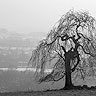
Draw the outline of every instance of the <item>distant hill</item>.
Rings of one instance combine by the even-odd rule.
[[[32,47],[33,46],[32,42],[33,44],[32,40],[32,36],[25,35],[14,32],[9,32],[5,29],[0,29],[0,46],[5,47]]]
[[[1,28],[3,29],[0,29],[0,67],[15,67],[23,65],[25,66],[27,63],[30,57],[32,52],[32,48],[33,48],[35,44],[33,40],[33,37],[30,35],[28,34],[24,35],[26,34],[22,34],[14,32],[10,32],[5,29]]]
[[[6,29],[2,28],[0,30],[0,67],[12,67],[23,66],[23,65],[25,66],[30,58],[33,48],[37,45],[40,40],[42,40],[43,36],[44,38],[44,33],[42,32],[40,33],[39,31],[40,35],[39,36],[38,32],[33,33],[35,34],[31,33],[27,33],[29,34],[22,33],[10,32]]]
[[[7,47],[5,46],[10,47],[29,47],[33,48],[44,36],[44,32],[40,32],[42,33],[38,32],[40,33],[40,36],[37,31],[37,33],[32,34],[34,33],[27,33],[29,34],[25,33],[27,34],[13,32],[9,32],[9,31],[3,28],[1,29],[0,30],[0,46]]]

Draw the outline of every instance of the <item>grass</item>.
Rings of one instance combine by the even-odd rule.
[[[53,90],[41,91],[37,91],[23,92],[10,92],[6,93],[8,92],[4,93],[0,93],[0,96],[96,96],[96,89],[88,89],[84,88],[82,89],[78,89],[64,90]]]

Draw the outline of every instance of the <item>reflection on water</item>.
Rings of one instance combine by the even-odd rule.
[[[21,72],[27,71],[31,71],[35,72],[36,70],[36,68],[0,68],[1,71],[6,71],[10,70],[15,71],[23,71]],[[45,69],[45,72],[51,72],[53,70],[51,69]],[[40,70],[39,69],[39,71],[40,71]]]

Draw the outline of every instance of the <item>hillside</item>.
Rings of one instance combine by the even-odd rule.
[[[34,48],[34,43],[32,35],[26,34],[27,35],[23,34],[14,32],[9,32],[8,30],[4,29],[0,29],[0,66],[1,68],[4,67],[12,68],[20,66],[26,66],[27,63],[30,58],[32,51],[33,46]]]

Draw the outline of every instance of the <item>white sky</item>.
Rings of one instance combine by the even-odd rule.
[[[36,34],[36,31],[40,36],[40,32],[44,32],[44,34],[51,30],[52,26],[58,21],[61,16],[71,9],[77,10],[82,10],[89,11],[89,14],[90,12],[92,16],[96,17],[96,0],[0,0],[0,28],[5,28],[9,30],[10,31],[23,32],[27,33],[28,32],[32,32],[32,34]]]

